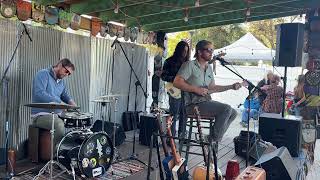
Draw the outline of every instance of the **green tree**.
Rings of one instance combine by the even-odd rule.
[[[192,37],[192,46],[195,47],[196,43],[199,41],[204,39],[213,42],[216,49],[223,47],[232,43],[237,40],[241,37],[246,33],[245,29],[239,24],[231,24],[233,25],[228,25],[222,26],[212,27],[195,30]]]
[[[254,36],[268,47],[274,49],[276,48],[276,34],[277,32],[276,25],[284,23],[290,23],[294,21],[302,21],[302,17],[298,16],[289,16],[291,17],[287,17],[272,19],[257,21],[248,23],[248,29],[246,29],[254,35]]]

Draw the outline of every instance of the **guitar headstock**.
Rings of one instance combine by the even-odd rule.
[[[166,123],[167,129],[170,129],[172,125],[172,116],[170,115],[166,117]]]

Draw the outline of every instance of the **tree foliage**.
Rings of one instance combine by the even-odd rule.
[[[213,27],[206,28],[195,30],[192,37],[192,46],[195,47],[196,43],[199,41],[204,39],[213,42],[216,49],[223,47],[232,43],[237,40],[241,37],[246,33],[245,29],[239,24],[233,24],[231,25],[227,25],[223,26]]]
[[[270,48],[275,49],[276,47],[276,38],[277,32],[276,25],[284,23],[290,23],[294,21],[301,21],[302,19],[301,17],[295,16],[291,16],[289,17],[288,17],[272,19],[257,21],[248,23],[248,29],[247,31],[251,32],[253,35],[265,45]]]

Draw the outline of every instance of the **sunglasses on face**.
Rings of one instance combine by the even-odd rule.
[[[71,73],[63,64],[62,66],[65,70],[68,75],[71,75]]]
[[[214,49],[212,48],[205,48],[201,49],[204,50],[210,53],[213,53]]]

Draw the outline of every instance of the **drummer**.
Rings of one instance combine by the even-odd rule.
[[[66,85],[63,79],[67,77],[72,74],[75,69],[74,65],[68,58],[64,58],[59,60],[57,64],[53,66],[46,69],[43,69],[37,72],[33,80],[32,95],[32,103],[50,103],[52,102],[57,103],[65,103],[71,105],[76,105],[74,101],[70,96],[67,89]],[[52,122],[52,117],[51,112],[54,110],[46,109],[36,108],[32,108],[31,112],[32,114],[33,124],[37,127],[49,130],[51,130]],[[54,111],[55,123],[54,122],[55,130],[54,147],[59,143],[63,136],[65,131],[64,122],[57,115],[64,110],[56,109]]]

